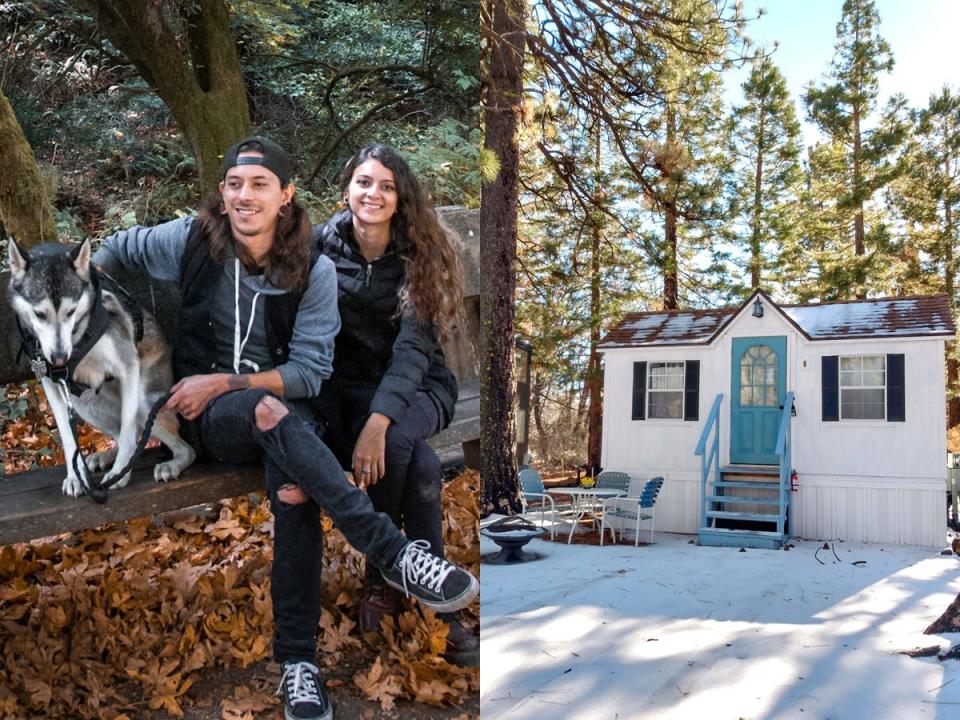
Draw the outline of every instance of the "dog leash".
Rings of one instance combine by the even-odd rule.
[[[148,414],[137,446],[128,463],[107,482],[101,483],[98,478],[91,476],[88,481],[86,472],[90,472],[84,464],[82,473],[79,465],[83,460],[82,453],[76,431],[75,421],[77,417],[70,399],[70,392],[65,381],[60,379],[59,385],[70,415],[71,423],[71,430],[74,434],[74,439],[76,448],[71,461],[71,465],[80,482],[83,489],[97,504],[104,504],[107,500],[107,490],[122,479],[131,469],[135,461],[140,457],[149,441],[155,419],[159,412],[170,398],[173,393],[167,392],[155,401]]]

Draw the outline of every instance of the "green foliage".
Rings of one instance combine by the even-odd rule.
[[[61,242],[79,242],[84,239],[85,233],[79,217],[68,209],[54,209],[54,220],[56,227],[58,237]]]
[[[827,82],[809,88],[804,98],[809,119],[815,123],[832,142],[845,147],[845,160],[832,171],[835,176],[837,222],[833,225],[834,239],[832,247],[823,249],[833,255],[833,267],[824,266],[823,278],[829,283],[824,289],[828,295],[865,297],[869,290],[891,291],[890,274],[873,272],[888,266],[884,259],[885,228],[870,223],[872,213],[867,206],[876,193],[892,181],[902,169],[892,159],[905,136],[907,127],[904,117],[904,101],[900,98],[892,98],[875,127],[867,129],[869,120],[876,109],[880,74],[892,71],[893,59],[889,45],[879,34],[880,17],[872,0],[844,0],[841,20],[837,27],[837,42]],[[829,172],[829,165],[822,165],[816,172]],[[844,249],[852,238],[852,252]]]
[[[518,252],[517,327],[534,348],[537,366],[532,395],[532,413],[542,444],[556,431],[549,416],[560,408],[583,427],[589,414],[586,404],[600,402],[595,372],[587,369],[598,338],[631,306],[650,306],[670,275],[685,285],[684,302],[706,302],[699,251],[706,247],[721,213],[719,202],[724,166],[718,70],[738,53],[733,49],[744,18],[738,8],[719,3],[680,0],[612,6],[591,0],[541,0],[533,5],[524,101],[527,120],[521,139],[521,223]],[[500,172],[498,158],[481,155],[484,181]],[[679,234],[665,238],[666,214],[680,220]]]
[[[958,243],[960,237],[960,94],[945,86],[939,94],[931,96],[928,106],[913,112],[914,131],[905,150],[905,174],[892,183],[889,195],[891,207],[903,232],[900,254],[904,267],[899,281],[900,289],[907,293],[948,292],[955,307],[957,301]]]
[[[782,256],[798,239],[800,222],[799,199],[803,175],[800,163],[800,129],[784,77],[768,56],[754,60],[749,78],[743,85],[744,103],[733,108],[729,121],[730,150],[734,163],[728,187],[728,210],[723,223],[724,234],[733,244],[733,253],[720,259],[733,270],[732,293],[744,299],[757,286],[769,291],[784,278]]]
[[[236,39],[256,130],[275,138],[292,152],[303,197],[314,203],[320,220],[335,203],[332,187],[346,158],[365,143],[386,142],[406,153],[439,203],[479,204],[478,110],[479,80],[479,3],[444,0],[423,4],[412,0],[269,3],[238,0],[229,3],[231,28]],[[105,40],[86,4],[57,0],[0,4],[0,75],[12,90],[11,101],[39,160],[56,167],[58,223],[69,238],[97,233],[130,220],[149,224],[169,219],[197,204],[197,168],[190,148],[170,111],[126,57]],[[169,21],[182,31],[183,4],[170,8]]]
[[[438,124],[428,128],[421,133],[417,143],[401,149],[405,153],[412,170],[426,190],[430,192],[436,205],[456,204],[474,208],[480,205],[480,132],[478,128],[469,128],[452,119],[445,119]]]
[[[311,184],[334,183],[340,168],[349,156],[365,143],[380,142],[407,149],[413,146],[440,157],[452,167],[475,166],[465,145],[476,145],[479,51],[479,3],[439,0],[426,4],[410,0],[343,2],[293,4],[285,6],[240,1],[233,6],[244,66],[254,101],[255,122],[266,131],[303,150],[302,180]],[[467,202],[474,193],[456,186],[473,182],[443,178],[436,186],[438,193],[453,199],[462,192]]]

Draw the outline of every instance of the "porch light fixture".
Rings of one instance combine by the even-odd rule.
[[[764,314],[764,309],[760,298],[758,297],[755,302],[753,307],[752,316],[758,318],[762,318]]]

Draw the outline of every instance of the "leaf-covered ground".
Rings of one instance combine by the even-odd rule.
[[[273,627],[270,596],[271,518],[267,502],[257,495],[224,501],[217,505],[101,527],[59,537],[0,547],[0,716],[12,718],[92,718],[108,720],[167,717],[248,719],[282,717],[282,709],[274,695],[280,672],[270,658]],[[324,605],[318,641],[318,661],[336,706],[351,708],[344,717],[372,716],[467,718],[478,716],[479,670],[451,666],[441,658],[447,627],[413,602],[396,623],[389,619],[383,633],[359,634],[355,621],[362,592],[363,560],[325,518]],[[448,558],[479,574],[478,473],[468,471],[446,485],[443,498]],[[3,445],[10,447],[13,424],[19,438],[45,435],[31,432],[37,421],[25,415],[6,422]],[[462,613],[467,626],[477,628],[479,603]]]

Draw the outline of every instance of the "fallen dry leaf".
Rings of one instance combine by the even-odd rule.
[[[139,715],[138,708],[119,691],[132,682],[142,691],[144,705],[178,717],[186,705],[210,704],[210,698],[195,698],[190,688],[213,668],[248,665],[270,656],[273,628],[269,578],[272,556],[270,505],[260,496],[246,496],[218,503],[211,511],[187,510],[90,529],[56,539],[0,547],[0,717],[128,720]],[[352,684],[386,711],[402,701],[455,704],[479,692],[479,670],[453,667],[441,659],[447,626],[413,602],[395,625],[390,619],[387,634],[362,637],[355,623],[364,585],[364,560],[324,516],[323,609],[318,643],[321,661],[336,664],[339,657],[365,655],[370,663],[355,675]],[[448,558],[479,575],[478,495],[479,473],[467,472],[444,486],[443,503]],[[238,689],[221,703],[222,715],[233,719],[269,717],[277,702],[271,686]],[[23,437],[43,449],[59,446],[44,415],[31,411],[3,428],[2,447],[23,449]],[[29,468],[33,461],[7,451],[6,471]],[[467,626],[476,629],[480,617],[478,600],[460,615]],[[28,387],[6,393],[8,397],[29,394]],[[83,441],[102,442],[84,431]],[[329,687],[344,684],[336,678]]]

